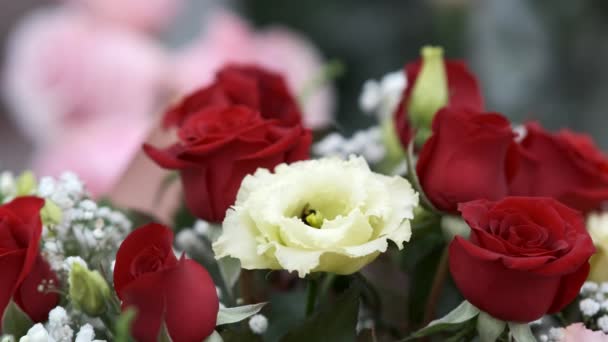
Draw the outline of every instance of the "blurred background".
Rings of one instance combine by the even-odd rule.
[[[287,73],[289,84],[296,93],[301,92],[328,61],[341,61],[346,71],[330,85],[318,89],[305,108],[307,122],[312,128],[324,129],[335,128],[347,134],[369,125],[374,118],[362,114],[358,106],[358,98],[365,79],[378,79],[417,57],[421,46],[429,43],[443,46],[449,58],[463,58],[476,73],[482,85],[488,109],[503,113],[515,120],[536,119],[552,129],[566,127],[591,134],[602,148],[608,148],[608,135],[604,134],[608,121],[608,69],[603,65],[608,58],[608,1],[444,0],[420,1],[386,0],[311,0],[295,2],[280,0],[63,0],[19,0],[0,3],[0,58],[3,97],[0,101],[0,168],[17,171],[32,166],[41,172],[56,173],[57,165],[69,167],[92,179],[94,191],[102,192],[116,180],[106,180],[106,173],[117,173],[115,165],[127,165],[156,122],[157,116],[172,100],[209,81],[223,61],[257,62]]]

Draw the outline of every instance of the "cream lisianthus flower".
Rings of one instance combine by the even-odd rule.
[[[344,274],[354,273],[373,260],[388,248],[388,240],[392,241],[401,249],[411,235],[410,220],[418,203],[418,195],[407,181],[400,177],[390,177],[372,172],[362,157],[352,157],[348,160],[329,158],[297,162],[290,165],[282,164],[276,167],[274,174],[263,168],[244,179],[238,193],[236,203],[228,212],[223,223],[223,233],[213,246],[217,259],[228,256],[239,259],[244,269],[282,269],[298,272],[300,278],[311,272],[323,271]]]
[[[591,270],[588,278],[594,281],[601,282],[608,281],[608,212],[603,213],[592,213],[588,216],[586,224],[587,224],[587,228],[596,248],[596,252],[590,260]]]

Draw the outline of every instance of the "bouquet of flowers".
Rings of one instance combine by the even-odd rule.
[[[163,116],[162,127],[175,134],[169,146],[143,145],[146,155],[160,167],[172,171],[166,182],[180,179],[184,203],[170,224],[157,224],[154,212],[144,213],[118,208],[106,200],[93,201],[77,175],[68,172],[57,178],[37,178],[29,171],[16,176],[5,171],[0,178],[0,283],[1,341],[193,341],[407,341],[419,339],[446,341],[608,341],[608,275],[604,250],[608,250],[608,215],[600,212],[608,198],[608,160],[588,136],[565,130],[553,134],[537,123],[513,124],[503,114],[487,112],[477,79],[462,61],[444,60],[441,47],[423,47],[420,60],[406,64],[404,71],[389,73],[379,81],[366,81],[360,100],[361,110],[377,117],[377,124],[348,138],[337,132],[314,135],[303,121],[299,100],[289,89],[282,75],[257,65],[231,64],[224,66],[209,85],[199,88],[170,107]]]

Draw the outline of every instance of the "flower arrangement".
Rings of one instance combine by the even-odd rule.
[[[144,213],[114,207],[110,201],[92,200],[82,181],[73,173],[37,179],[30,171],[17,176],[5,171],[0,177],[0,283],[1,341],[269,341],[407,341],[419,339],[449,341],[608,341],[608,275],[604,266],[608,220],[601,211],[608,198],[608,160],[587,136],[569,131],[548,132],[538,123],[513,124],[503,114],[487,112],[477,80],[462,61],[444,60],[442,48],[423,47],[420,60],[407,64],[403,72],[389,73],[380,80],[365,83],[360,103],[363,111],[377,116],[377,125],[347,137],[335,132],[314,139],[297,100],[281,74],[257,65],[229,64],[217,72],[213,81],[181,99],[165,111],[163,127],[174,134],[168,145],[145,144],[142,149],[161,168],[172,170],[167,182],[180,179],[185,204],[170,223],[157,224],[154,212]]]

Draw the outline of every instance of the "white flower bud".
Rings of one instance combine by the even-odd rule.
[[[268,322],[267,318],[263,315],[261,314],[257,314],[253,316],[252,316],[249,321],[249,326],[252,331],[256,334],[260,335],[265,333],[268,327]]]

